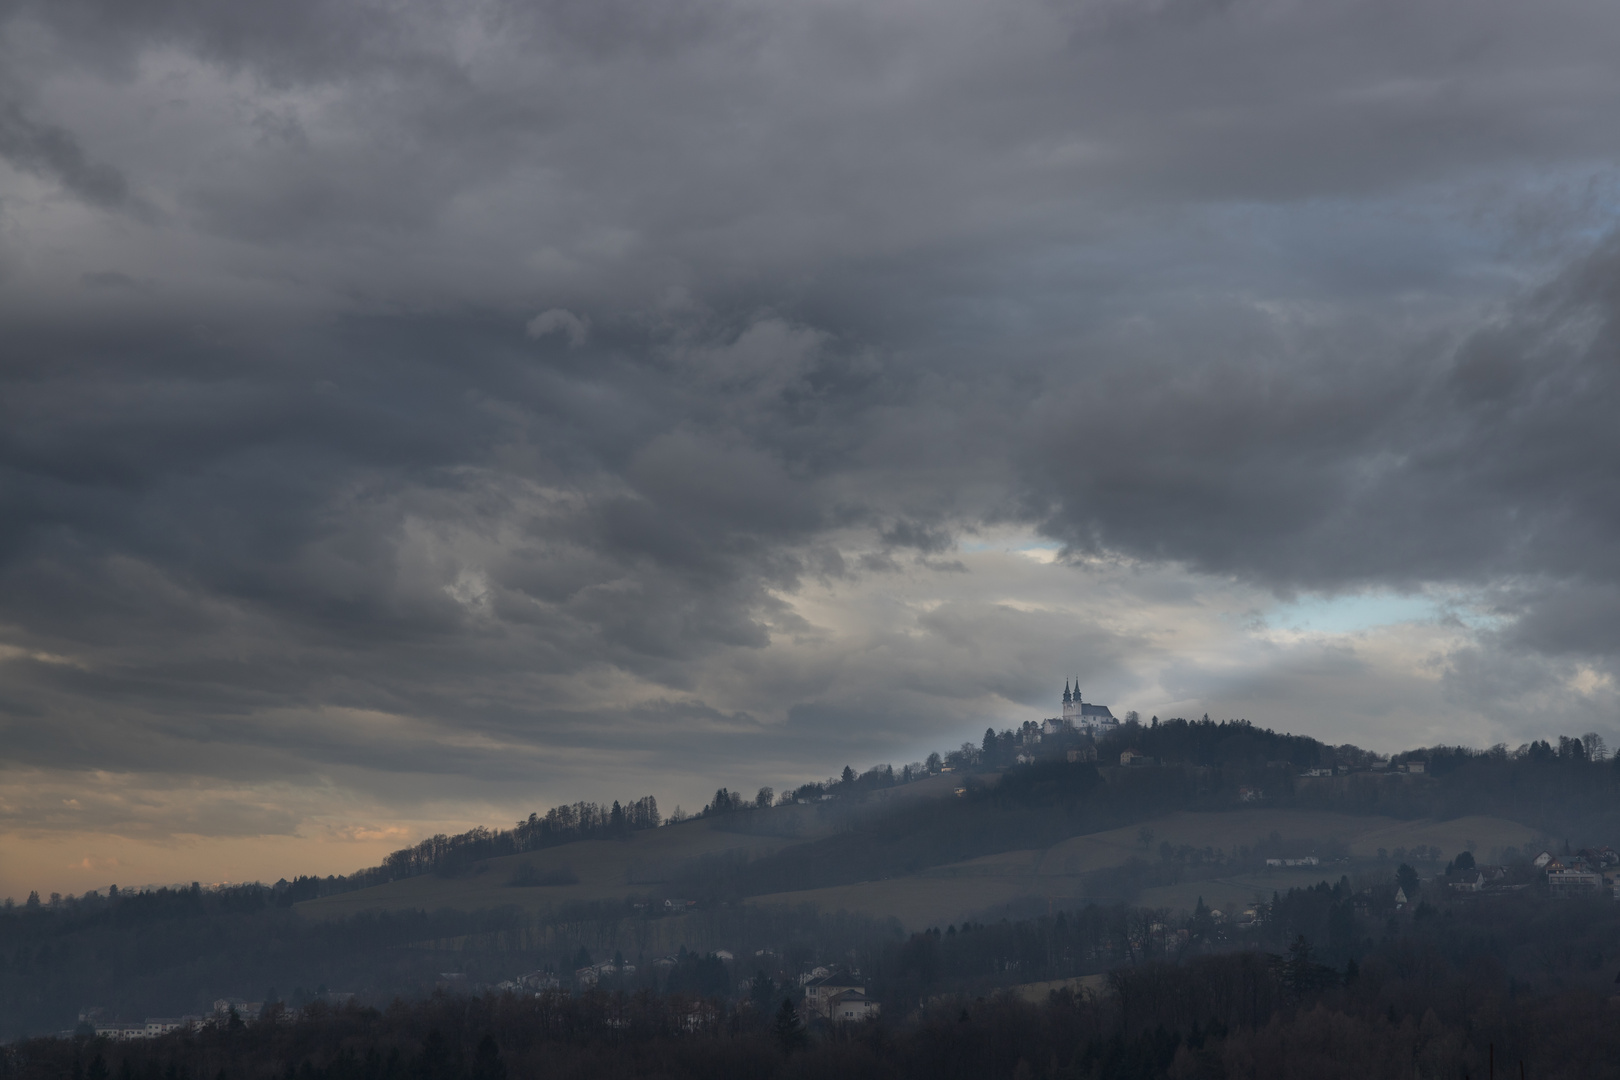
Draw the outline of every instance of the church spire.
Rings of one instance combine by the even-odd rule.
[[[1069,684],[1066,680],[1065,687],[1062,701],[1065,705],[1070,704],[1072,700]]]

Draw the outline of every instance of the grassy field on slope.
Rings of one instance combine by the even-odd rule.
[[[1351,863],[1302,869],[1251,869],[1144,891],[1137,899],[1142,904],[1190,909],[1199,895],[1215,905],[1248,904],[1255,896],[1375,870],[1377,851],[1433,845],[1449,858],[1471,843],[1483,859],[1494,849],[1531,844],[1538,839],[1533,829],[1505,819],[1473,816],[1445,821],[1400,821],[1386,817],[1267,809],[1220,812],[1182,812],[1126,827],[1067,839],[1043,849],[1024,849],[983,856],[881,880],[756,896],[749,903],[798,905],[809,903],[820,909],[898,918],[908,929],[1027,914],[1099,898],[1091,888],[1098,873],[1123,867],[1133,859],[1156,860],[1158,844],[1233,849],[1277,834],[1283,844],[1338,842],[1345,848]],[[1145,828],[1152,838],[1142,843]]]

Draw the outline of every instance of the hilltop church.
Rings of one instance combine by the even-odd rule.
[[[1117,728],[1120,722],[1112,714],[1108,706],[1084,703],[1076,678],[1072,692],[1067,681],[1062,698],[1062,714],[1060,718],[1047,719],[1043,724],[1043,734],[1055,734],[1063,730],[1074,730],[1097,736]]]

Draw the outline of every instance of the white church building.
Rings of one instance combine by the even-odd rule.
[[[1058,718],[1051,718],[1044,721],[1042,726],[1043,734],[1050,735],[1065,730],[1074,730],[1097,736],[1118,728],[1119,720],[1113,716],[1108,706],[1084,703],[1078,687],[1078,680],[1074,680],[1073,692],[1066,681],[1062,699],[1062,715]]]

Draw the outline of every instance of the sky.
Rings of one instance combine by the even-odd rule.
[[[1118,714],[1230,718],[1386,752],[1439,743],[1481,746],[1596,731],[1620,742],[1620,233],[1620,6],[1598,0],[794,0],[3,0],[0,40],[0,895],[348,872],[433,832],[503,824],[562,801],[656,798],[695,811],[719,785],[751,792],[923,756],[1056,711],[1066,679]]]

